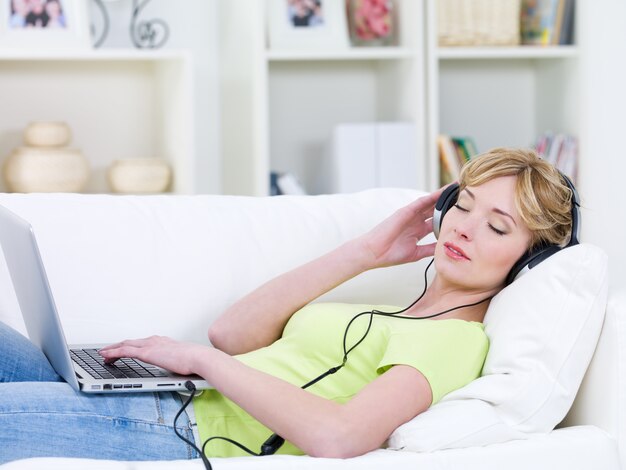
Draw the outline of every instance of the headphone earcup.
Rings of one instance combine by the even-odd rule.
[[[533,249],[527,252],[514,264],[506,278],[505,285],[510,285],[513,281],[551,256],[561,250],[561,247],[556,245],[548,244],[546,245],[540,245]]]
[[[443,219],[448,210],[456,203],[459,193],[459,183],[454,183],[445,189],[439,197],[435,205],[432,222],[433,224],[433,233],[437,239],[439,236],[440,230]]]

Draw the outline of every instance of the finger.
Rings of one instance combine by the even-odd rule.
[[[119,343],[112,344],[99,349],[98,351],[102,357],[104,357],[111,352],[118,351],[122,348],[127,347],[131,347],[140,348],[146,345],[147,341],[147,337],[146,339],[128,339],[123,341]],[[117,356],[120,357],[125,357],[123,356]]]
[[[99,354],[104,357],[106,362],[113,362],[120,358],[127,357],[131,357],[136,358],[140,355],[142,348],[140,347],[128,345],[124,345],[114,348],[106,350],[99,350]]]
[[[433,224],[429,222],[424,224],[417,233],[417,241],[416,245],[419,245],[419,242],[421,241],[433,232]]]
[[[417,213],[421,213],[426,214],[431,213],[439,198],[447,186],[443,187],[439,189],[419,198],[409,206]]]
[[[128,339],[121,342],[110,345],[108,345],[99,349],[99,351],[106,351],[114,348],[118,348],[125,345],[135,346],[139,347],[145,345],[149,338],[144,338],[142,339]]]
[[[424,224],[421,225],[418,229],[416,234],[418,238],[418,241],[421,240],[428,235],[433,232],[433,230],[432,217],[429,218],[424,220]]]
[[[422,245],[417,245],[416,249],[419,256],[418,260],[419,259],[432,256],[434,255],[436,246],[436,243],[432,243],[428,244]]]
[[[451,183],[447,184],[436,190],[432,192],[427,196],[423,197],[430,203],[428,205],[424,205],[421,213],[426,216],[431,217],[435,208],[436,204],[444,191],[450,186],[454,184],[458,184],[456,181]]]

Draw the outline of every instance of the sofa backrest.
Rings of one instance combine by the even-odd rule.
[[[153,334],[169,335],[175,338],[207,342],[206,332],[211,322],[232,303],[268,279],[319,255],[362,233],[421,194],[415,191],[378,189],[350,195],[260,198],[224,196],[129,196],[50,194],[1,194],[0,203],[29,221],[33,226],[68,342],[72,343],[117,341],[122,337],[142,337]],[[339,301],[404,305],[418,295],[422,286],[424,262],[365,273],[324,298]],[[0,256],[0,319],[24,332],[21,315],[4,260]]]
[[[560,427],[585,424],[593,424],[605,430],[617,440],[620,457],[622,464],[626,464],[626,408],[625,404],[626,390],[626,292],[610,292],[608,305],[600,338],[595,352],[572,407]]]

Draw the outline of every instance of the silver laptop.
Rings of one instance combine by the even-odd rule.
[[[199,376],[183,376],[141,361],[125,358],[120,359],[113,364],[105,364],[97,350],[104,345],[77,345],[68,347],[60,321],[32,227],[27,221],[0,205],[0,242],[28,333],[32,342],[42,350],[57,373],[62,377],[75,389],[88,393],[109,393],[171,391],[188,391],[183,384],[190,379],[198,390],[212,388]]]

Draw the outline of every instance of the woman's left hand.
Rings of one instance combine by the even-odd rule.
[[[185,375],[195,374],[197,369],[195,365],[200,357],[206,354],[208,347],[197,344],[180,342],[167,337],[159,336],[152,336],[148,338],[127,340],[101,348],[98,353],[105,358],[105,362],[112,363],[121,358],[132,358],[167,369],[173,372]]]

